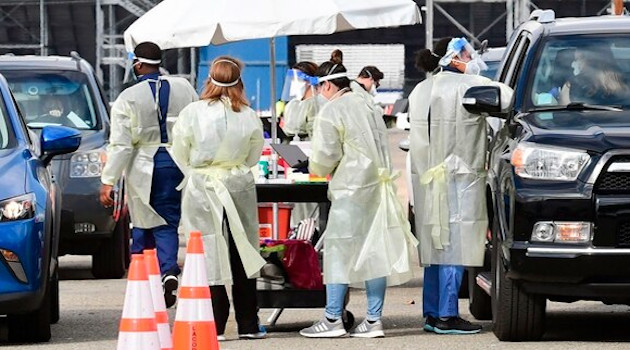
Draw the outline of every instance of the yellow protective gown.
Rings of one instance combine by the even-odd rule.
[[[387,277],[389,285],[402,284],[412,277],[410,264],[417,242],[410,231],[410,227],[396,193],[394,179],[400,174],[392,169],[388,147],[387,131],[381,115],[368,107],[360,95],[349,92],[325,104],[315,122],[312,143],[312,154],[309,161],[310,172],[322,176],[333,174],[329,186],[331,205],[324,241],[324,283],[354,284],[381,277]]]
[[[384,113],[384,111],[382,107],[376,103],[373,96],[360,85],[357,81],[353,80],[350,85],[352,92],[357,93],[365,102],[369,106],[377,113],[382,117]]]
[[[495,84],[501,88],[501,102],[504,109],[511,103],[512,91],[509,87],[481,76],[442,71],[418,84],[409,96],[410,138],[410,150],[416,231],[420,241],[420,260],[423,265],[441,264],[471,266],[482,266],[488,224],[485,197],[485,187],[487,142],[485,117],[468,113],[462,105],[462,98],[469,87]]]
[[[308,135],[310,139],[312,135],[314,121],[319,109],[315,95],[311,97],[303,100],[293,99],[285,106],[284,115],[285,120],[283,130],[286,134],[293,135]]]
[[[249,169],[259,161],[264,141],[262,123],[251,108],[243,107],[240,112],[234,112],[228,99],[224,98],[218,101],[210,102],[204,100],[191,104],[183,110],[173,130],[172,156],[186,176],[182,184],[182,214],[179,229],[187,235],[192,231],[201,231],[204,247],[207,273],[209,285],[232,285],[232,274],[230,266],[227,234],[223,226],[224,212],[227,217],[231,232],[247,275],[251,278],[256,277],[258,272],[265,262],[259,253],[258,247],[259,241],[257,203],[254,177]]]
[[[159,147],[164,146],[170,153],[170,142],[162,145],[158,115],[158,108],[148,81],[144,80],[126,89],[118,96],[111,109],[111,130],[107,152],[107,161],[102,172],[101,179],[103,184],[114,185],[124,172],[126,180],[127,202],[132,221],[135,227],[147,229],[165,225],[166,221],[156,213],[150,204],[150,197],[153,171],[154,165],[153,158]],[[172,134],[172,127],[182,109],[190,103],[199,99],[197,93],[187,80],[179,77],[168,77],[160,76],[160,78],[168,81],[170,85],[170,92],[167,119],[167,132],[170,141]]]

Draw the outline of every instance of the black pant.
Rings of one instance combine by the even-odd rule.
[[[258,333],[258,312],[256,288],[256,279],[248,279],[232,236],[228,226],[228,232],[230,263],[233,278],[232,295],[239,334]],[[215,322],[218,336],[224,334],[226,325],[229,315],[230,304],[226,289],[222,284],[217,286],[210,286]]]

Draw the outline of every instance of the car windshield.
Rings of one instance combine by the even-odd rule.
[[[83,73],[68,71],[7,71],[3,72],[7,80],[28,126],[32,128],[42,128],[48,125],[61,125],[81,129],[97,129],[99,125],[93,96],[88,85],[87,77]]]
[[[544,108],[552,106],[569,106],[582,105],[626,107],[630,106],[630,38],[626,35],[621,36],[607,35],[578,35],[574,36],[551,37],[544,45],[533,67],[533,79],[530,79],[527,96],[531,98],[524,102],[530,108]]]
[[[485,61],[486,64],[488,68],[487,69],[480,72],[481,75],[494,80],[496,76],[501,63],[501,61]]]

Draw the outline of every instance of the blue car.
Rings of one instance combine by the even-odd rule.
[[[6,315],[10,341],[42,342],[50,339],[50,324],[59,320],[59,293],[57,253],[59,237],[61,197],[52,178],[49,165],[54,156],[76,151],[82,139],[78,130],[61,126],[48,126],[43,129],[39,137],[27,128],[20,114],[4,77],[0,75],[0,184],[0,268],[0,314]]]

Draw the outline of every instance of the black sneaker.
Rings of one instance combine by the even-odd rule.
[[[428,332],[435,332],[435,327],[437,320],[436,318],[431,316],[427,316],[425,320],[425,322],[423,326],[423,329]]]
[[[439,334],[473,334],[478,333],[482,330],[482,325],[474,324],[459,317],[450,317],[445,321],[437,319],[434,327],[434,331]]]
[[[178,280],[177,276],[173,275],[164,275],[162,280],[164,295],[165,304],[166,308],[172,307],[176,302],[177,298],[176,294],[178,286]]]

